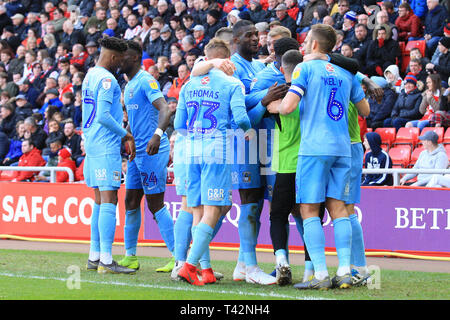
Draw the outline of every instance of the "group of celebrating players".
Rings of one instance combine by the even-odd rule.
[[[288,218],[291,213],[305,245],[305,270],[302,282],[293,286],[298,289],[347,288],[365,283],[369,277],[366,261],[362,228],[354,211],[354,204],[359,202],[363,155],[357,115],[367,116],[370,110],[361,86],[362,81],[377,98],[383,91],[359,72],[357,63],[338,54],[330,54],[337,39],[333,28],[323,24],[314,25],[308,34],[301,52],[298,43],[284,26],[275,27],[269,34],[269,48],[274,60],[268,64],[253,58],[258,51],[258,32],[251,21],[242,20],[233,25],[231,38],[213,38],[205,48],[205,57],[195,64],[189,81],[182,87],[174,120],[176,136],[173,164],[177,195],[182,196],[182,206],[175,223],[164,203],[164,196],[170,147],[165,131],[170,121],[170,113],[158,83],[150,74],[141,69],[142,49],[138,43],[111,37],[100,40],[101,52],[97,65],[89,70],[83,83],[83,130],[86,154],[84,169],[86,184],[94,189],[95,203],[91,218],[91,242],[87,268],[102,273],[135,273],[139,268],[136,250],[141,222],[141,201],[144,194],[165,243],[174,258],[168,264],[156,271],[170,272],[173,280],[181,279],[198,286],[214,283],[224,276],[212,269],[208,248],[232,203],[232,189],[239,190],[241,204],[238,229],[240,245],[238,258],[232,280],[265,285],[287,285],[293,283],[288,251]],[[116,223],[117,192],[121,183],[121,166],[120,151],[123,141],[130,153],[125,184],[126,188],[125,202],[126,216],[124,231],[125,257],[116,263],[111,252]],[[260,225],[260,216],[266,199],[270,210],[270,231],[276,260],[275,269],[270,275],[258,267],[256,249]],[[322,223],[325,207],[332,218],[339,265],[335,277],[329,276],[325,259],[325,239]],[[114,76],[119,68],[125,74],[128,81],[123,94]],[[122,97],[127,111],[129,128],[122,128]]]

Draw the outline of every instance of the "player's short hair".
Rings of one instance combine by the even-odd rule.
[[[136,41],[132,40],[129,40],[127,41],[128,49],[133,51],[140,57],[142,57],[143,53],[143,49],[140,43]]]
[[[320,49],[326,53],[328,53],[332,52],[337,40],[336,32],[333,27],[323,24],[316,24],[311,27],[311,35],[312,39],[317,41],[319,45]]]
[[[239,20],[233,27],[233,37],[239,37],[244,29],[249,28],[247,27],[252,26],[254,25],[253,22],[252,22],[248,20]]]
[[[225,35],[228,35],[232,37],[233,33],[233,29],[228,27],[223,27],[219,29],[218,29],[215,34],[215,37],[220,38],[223,40],[223,38],[221,38]]]
[[[286,52],[282,57],[282,67],[284,68],[285,72],[292,73],[294,69],[299,63],[303,62],[303,56],[298,49],[291,49]]]
[[[274,42],[274,49],[275,55],[279,57],[283,56],[283,54],[290,50],[294,49],[295,50],[299,50],[299,45],[298,41],[290,37],[288,38],[282,38]]]
[[[103,48],[114,51],[122,53],[126,51],[128,48],[127,42],[126,40],[115,37],[106,37],[98,40],[99,45]]]
[[[272,37],[280,35],[282,38],[288,38],[292,36],[291,31],[287,28],[283,26],[276,26],[269,31],[268,36]]]
[[[205,51],[207,57],[210,59],[213,57],[216,58],[229,58],[231,53],[231,51],[228,45],[225,41],[218,38],[214,38],[209,41],[209,42],[205,47],[204,51]]]

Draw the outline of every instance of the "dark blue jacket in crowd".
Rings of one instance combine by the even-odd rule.
[[[375,132],[370,132],[366,134],[366,137],[370,146],[370,151],[366,154],[364,163],[364,167],[368,169],[385,169],[392,168],[392,161],[387,152],[381,148],[381,138],[379,134]],[[361,185],[368,186],[393,185],[392,174],[366,174]]]
[[[446,26],[446,21],[448,17],[448,13],[444,6],[438,5],[433,10],[428,12],[426,16],[424,26],[425,24],[425,34],[429,34],[433,37],[439,36],[443,36],[443,31],[445,24]]]
[[[368,101],[370,106],[370,113],[367,119],[369,128],[374,122],[382,122],[386,119],[390,117],[392,112],[393,107],[397,99],[397,95],[395,91],[388,87],[384,87],[384,94],[381,103],[379,103],[374,99],[370,97]]]

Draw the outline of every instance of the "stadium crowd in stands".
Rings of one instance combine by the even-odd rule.
[[[383,101],[369,99],[371,111],[367,119],[359,118],[363,136],[367,132],[374,132],[379,128],[391,127],[396,129],[416,127],[421,131],[428,127],[442,127],[447,133],[450,121],[449,103],[450,95],[450,30],[448,1],[434,0],[423,1],[325,0],[150,0],[146,1],[132,0],[13,0],[0,2],[0,163],[7,166],[28,165],[67,166],[74,171],[76,180],[83,180],[82,171],[83,161],[81,84],[87,71],[94,66],[99,54],[98,39],[112,36],[140,41],[144,49],[143,67],[158,81],[172,111],[175,111],[180,89],[188,80],[195,60],[204,54],[204,47],[217,32],[228,33],[236,22],[243,19],[254,22],[259,32],[260,48],[257,58],[269,63],[274,59],[269,55],[267,39],[268,32],[279,26],[289,29],[293,37],[302,43],[310,27],[317,23],[329,24],[335,28],[338,38],[334,51],[358,60],[361,70],[385,90]],[[10,175],[10,181],[48,181],[48,172],[35,173],[30,172]],[[367,147],[377,142],[376,155],[381,152],[383,137],[370,136]],[[123,74],[117,74],[119,82],[123,88],[126,82]],[[67,181],[68,177],[60,174],[57,181]],[[168,131],[169,137],[173,130],[172,124]]]

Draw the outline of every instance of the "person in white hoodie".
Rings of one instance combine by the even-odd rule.
[[[421,152],[418,159],[413,168],[414,169],[446,169],[448,165],[449,160],[444,147],[440,144],[438,144],[438,135],[433,131],[429,131],[418,138],[422,141],[425,150]],[[407,174],[400,179],[400,184],[403,185],[407,184],[407,181],[417,176],[417,181],[410,186],[426,186],[433,176],[433,174],[418,174],[410,173],[412,174]]]

